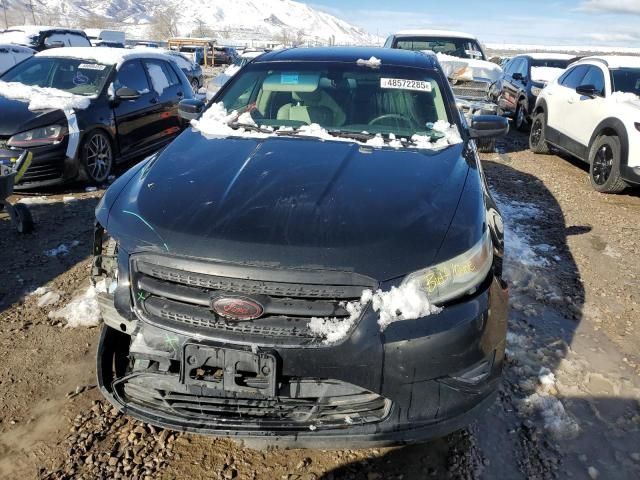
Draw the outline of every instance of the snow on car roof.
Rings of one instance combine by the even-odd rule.
[[[4,51],[6,54],[6,51],[10,51],[24,53],[35,53],[33,49],[30,48],[25,46],[8,43],[0,43],[0,51]]]
[[[83,33],[83,31],[79,29],[70,28],[59,26],[30,25],[23,25],[21,26],[13,26],[8,28],[5,32],[17,31],[24,32],[28,34],[33,35],[38,34],[43,31],[54,30],[62,30],[80,33]]]
[[[591,56],[582,58],[579,62],[596,61],[603,61],[607,64],[609,68],[640,68],[640,57],[636,56],[614,55],[604,55],[600,56]]]
[[[407,30],[402,30],[397,32],[396,35],[409,35],[424,36],[453,37],[469,39],[477,40],[476,36],[468,33],[456,31],[442,30],[420,29],[411,29]]]
[[[265,53],[264,51],[246,51],[248,52],[243,52],[239,54],[240,57],[245,58],[255,58]]]
[[[570,60],[576,58],[575,55],[559,53],[543,52],[544,53],[537,52],[539,53],[524,53],[517,56],[527,56],[533,59],[542,60]]]
[[[153,51],[155,49],[132,49],[101,47],[67,47],[61,48],[46,50],[35,55],[41,57],[75,58],[90,61],[101,64],[120,65],[127,60],[138,58],[149,58],[170,59],[167,54],[161,52]]]

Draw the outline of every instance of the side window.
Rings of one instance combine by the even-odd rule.
[[[65,34],[59,33],[54,33],[47,34],[44,40],[44,45],[48,48],[58,46],[59,42],[60,43],[65,46],[69,46],[68,41]]]
[[[150,78],[153,88],[159,96],[168,88],[168,87],[179,84],[177,76],[169,64],[160,60],[145,60],[144,62]]]
[[[522,58],[515,58],[517,59],[513,59],[510,65],[510,71],[511,75],[515,74],[516,73],[520,73],[523,60]]]
[[[80,35],[72,33],[69,33],[65,35],[66,37],[66,44],[72,47],[90,47],[91,45],[87,39]]]
[[[392,46],[394,36],[389,36],[386,40],[384,46],[382,47],[387,48],[391,48]]]
[[[529,76],[528,67],[528,61],[526,58],[522,58],[519,63],[517,72],[521,74],[523,78],[527,78]]]
[[[581,82],[581,85],[593,85],[596,91],[600,96],[604,96],[605,90],[605,82],[604,75],[602,71],[599,67],[595,66],[591,66]]]
[[[559,80],[559,84],[563,86],[571,89],[575,89],[581,84],[584,77],[589,67],[585,65],[579,65],[571,69],[561,76]]]
[[[130,88],[140,93],[148,93],[150,90],[147,77],[141,63],[137,60],[133,60],[124,63],[120,68],[114,81],[114,90],[124,87]]]
[[[515,61],[513,58],[506,63],[503,70],[505,75],[508,76],[512,74],[513,72],[513,68],[512,68],[515,62]]]

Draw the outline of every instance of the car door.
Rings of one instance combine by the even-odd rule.
[[[569,106],[567,110],[566,121],[572,138],[586,148],[589,144],[593,132],[597,126],[604,117],[605,105],[605,73],[601,67],[594,65],[589,65],[586,72],[578,86],[594,86],[597,93],[593,96],[581,95],[574,90],[568,97],[568,102]],[[580,156],[586,160],[586,151]],[[575,152],[577,155],[581,152]]]
[[[572,115],[572,107],[576,104],[568,101],[576,95],[575,89],[580,85],[589,67],[588,65],[578,65],[571,68],[560,77],[557,84],[552,84],[545,88],[546,93],[545,98],[547,105],[547,127],[567,136],[574,139],[575,135],[574,129],[577,128],[569,124],[567,120],[567,116]],[[547,138],[553,143],[559,143],[561,139],[555,138],[555,132],[547,132]]]
[[[515,74],[522,76],[522,72],[524,71],[526,77],[526,60],[521,57],[514,59],[511,64],[510,75],[506,75],[503,90],[503,110],[510,113],[515,113],[518,100],[519,90],[521,87],[521,78],[513,78],[519,76]]]
[[[145,151],[157,140],[154,136],[159,128],[156,122],[162,108],[158,100],[156,92],[152,89],[144,67],[140,59],[126,61],[119,69],[112,85],[114,94],[119,88],[126,87],[139,93],[140,97],[134,100],[116,100],[114,107],[118,141],[121,156],[132,156]]]
[[[156,59],[145,59],[143,62],[151,83],[151,87],[155,91],[158,101],[160,107],[157,112],[154,121],[154,135],[155,141],[162,143],[179,133],[181,129],[181,122],[178,111],[178,104],[185,96],[185,90],[173,66],[167,61]]]

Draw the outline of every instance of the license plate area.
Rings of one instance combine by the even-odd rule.
[[[273,355],[262,353],[255,354],[251,352],[186,343],[184,347],[181,365],[181,382],[188,386],[193,386],[233,393],[259,394],[263,396],[272,398],[276,396],[276,360]]]

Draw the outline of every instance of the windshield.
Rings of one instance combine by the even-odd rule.
[[[564,69],[571,63],[573,62],[573,60],[553,59],[532,59],[531,67],[544,67]]]
[[[414,68],[390,67],[373,68],[345,63],[309,63],[304,64],[278,63],[252,63],[243,69],[216,101],[221,102],[227,111],[249,112],[254,122],[263,127],[288,127],[294,129],[315,123],[332,133],[345,132],[373,135],[396,135],[409,138],[413,135],[433,135],[433,124],[439,121],[448,126],[452,121],[445,106],[440,81],[432,71]]]
[[[424,37],[418,36],[416,37],[402,37],[397,40],[395,48],[400,49],[416,51],[423,51],[427,50],[461,58],[472,58],[486,60],[477,41],[471,39],[448,37]]]
[[[640,95],[640,68],[621,68],[617,69],[611,70],[612,82],[612,91],[617,92],[626,92]]]
[[[65,58],[32,57],[18,65],[0,77],[4,82],[16,82],[32,86],[53,88],[79,95],[95,95],[100,93],[110,72],[113,67],[109,65],[98,64],[88,60]]]

